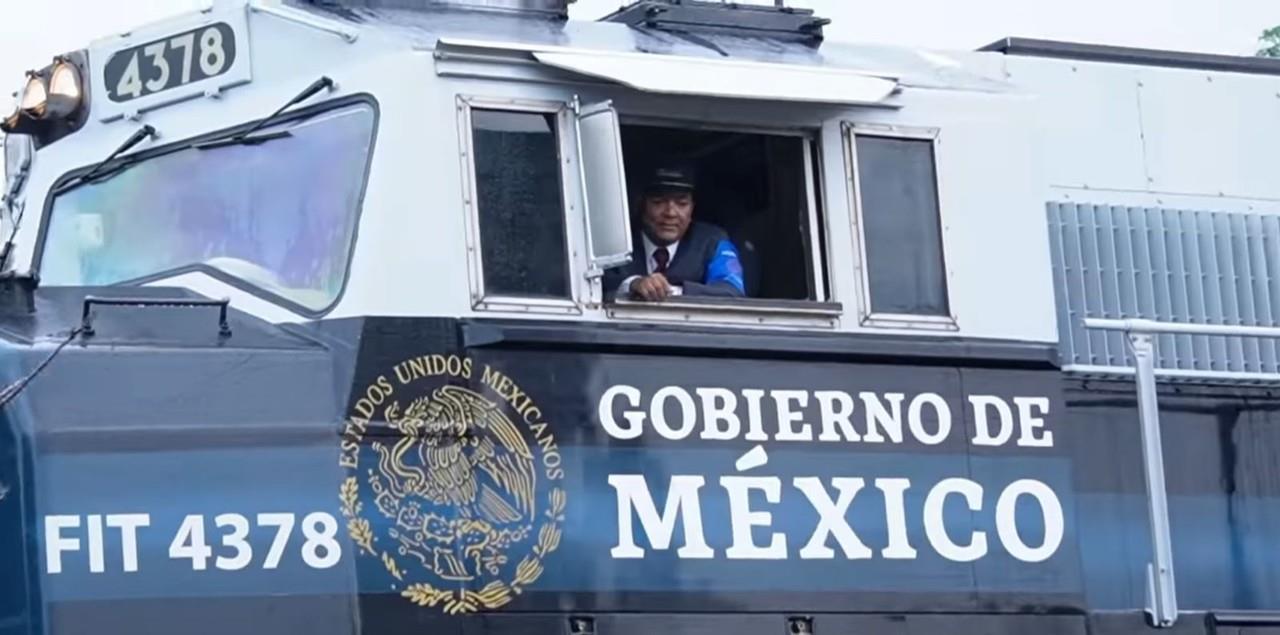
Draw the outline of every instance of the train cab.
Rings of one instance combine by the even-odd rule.
[[[438,22],[419,9],[352,8],[371,32],[356,38],[343,14],[303,5],[235,13],[200,32],[171,38],[150,55],[121,45],[142,42],[144,30],[96,44],[89,58],[105,63],[85,91],[87,124],[68,141],[43,147],[26,192],[58,192],[52,196],[26,195],[11,260],[16,269],[38,271],[45,285],[176,284],[231,301],[275,323],[369,314],[502,316],[610,324],[648,322],[844,331],[931,333],[1034,342],[1053,342],[1047,262],[1023,255],[1046,253],[1042,222],[1022,211],[1043,198],[1035,175],[1033,121],[1023,97],[991,67],[926,54],[822,44],[820,20],[807,13],[764,8],[666,7],[631,7],[597,24],[548,22],[551,11],[435,10],[450,19]],[[687,163],[698,173],[695,220],[720,227],[737,248],[744,273],[742,300],[716,302],[690,296],[666,303],[609,302],[604,273],[631,261],[645,177],[661,160]],[[156,132],[132,149],[127,169],[97,162],[142,127]],[[983,249],[964,232],[1008,236],[1001,250]],[[279,212],[272,224],[248,223],[245,214],[265,204]],[[78,163],[53,175],[60,149],[74,147]],[[291,98],[323,76],[332,84],[294,103]],[[989,309],[991,288],[1009,290],[1003,311]],[[201,205],[201,226],[185,226],[178,217]],[[254,125],[285,102],[291,105],[262,127]],[[287,54],[289,45],[313,51],[303,59]],[[135,249],[141,243],[170,245],[159,252]],[[986,196],[999,182],[1003,196]]]

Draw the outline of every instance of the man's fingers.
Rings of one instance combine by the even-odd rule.
[[[656,301],[664,300],[671,295],[671,288],[669,283],[663,275],[658,272],[647,277],[645,281],[649,283],[648,287],[652,293],[651,300]]]
[[[664,297],[671,295],[671,285],[662,273],[654,273],[651,277],[658,286]]]
[[[666,298],[666,291],[659,280],[651,278],[647,286],[648,292],[648,299],[651,301],[660,301]]]
[[[659,274],[655,274],[646,277],[633,283],[633,291],[643,299],[649,301],[661,301],[670,295],[670,286],[665,277]]]
[[[633,295],[642,300],[651,300],[650,280],[646,277],[636,281],[632,285],[632,289]]]
[[[652,275],[656,286],[659,300],[665,300],[673,295],[673,287],[662,273]]]

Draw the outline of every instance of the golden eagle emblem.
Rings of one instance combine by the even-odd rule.
[[[413,399],[401,410],[400,400],[388,399],[382,411],[385,428],[370,425],[360,453],[367,458],[363,478],[348,476],[339,494],[351,537],[362,553],[374,556],[399,584],[392,584],[405,597],[423,606],[442,606],[446,612],[456,613],[501,607],[539,577],[544,569],[540,560],[558,546],[565,499],[564,491],[538,470],[541,446],[525,420],[511,418],[503,406],[468,388],[456,385],[443,385]],[[371,501],[377,515],[361,516],[365,501]]]

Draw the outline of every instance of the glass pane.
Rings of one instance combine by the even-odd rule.
[[[230,145],[202,150],[189,147],[145,160],[96,183],[84,184],[56,197],[40,264],[42,283],[56,285],[107,285],[187,271],[217,270],[315,311],[334,303],[345,279],[373,135],[374,113],[370,106],[360,104],[333,110],[264,130],[287,130],[290,135],[251,145]]]
[[[555,114],[473,110],[472,117],[476,186],[486,295],[502,295],[568,297],[568,270]]]
[[[933,147],[932,141],[866,136],[858,135],[856,145],[862,221],[865,237],[872,312],[944,316],[949,313],[942,249]]]
[[[632,249],[632,238],[630,230],[625,173],[621,151],[621,138],[617,115],[613,108],[607,103],[586,106],[579,118],[579,133],[585,174],[593,264],[605,268],[628,262]]]

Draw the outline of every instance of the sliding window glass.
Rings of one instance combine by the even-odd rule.
[[[868,135],[855,132],[852,139],[858,208],[865,267],[865,296],[869,317],[888,316],[947,318],[950,313],[941,229],[934,146],[934,139]]]
[[[470,113],[475,184],[474,188],[485,296],[568,299],[570,292],[557,119],[555,113],[490,110],[475,108]]]

